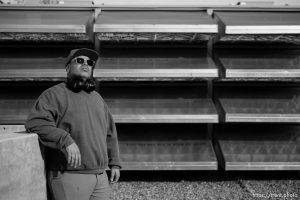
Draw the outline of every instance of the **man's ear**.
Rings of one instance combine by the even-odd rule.
[[[71,65],[69,64],[67,64],[66,67],[65,66],[67,76],[69,76],[70,70]]]
[[[70,64],[67,64],[65,68],[67,72],[68,72],[70,68]]]

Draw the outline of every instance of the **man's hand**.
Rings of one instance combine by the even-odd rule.
[[[70,166],[75,168],[80,166],[81,164],[81,156],[80,151],[77,145],[75,144],[77,143],[73,143],[67,147],[66,146],[66,150],[68,154],[68,163]]]
[[[117,167],[112,167],[110,171],[111,171],[110,180],[111,183],[115,183],[118,182],[118,181],[120,177],[120,169]]]

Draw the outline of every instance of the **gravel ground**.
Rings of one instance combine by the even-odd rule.
[[[122,172],[122,177],[118,183],[112,185],[113,193],[112,199],[115,200],[199,200],[199,199],[215,200],[230,199],[228,200],[243,199],[247,200],[250,199],[300,199],[300,181],[299,174],[295,172],[217,172],[161,172]]]

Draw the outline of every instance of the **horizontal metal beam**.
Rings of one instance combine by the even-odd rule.
[[[69,24],[61,25],[56,25],[58,24],[51,25],[47,25],[23,24],[1,24],[0,28],[0,32],[5,32],[24,33],[28,32],[31,33],[43,33],[41,32],[48,33],[52,33],[50,32],[57,33],[86,33],[86,29],[85,25],[67,25]]]
[[[28,8],[61,9],[68,9],[99,8],[134,8],[150,8],[154,9],[163,8],[187,8],[191,9],[200,8],[206,8],[241,9],[274,9],[279,8],[283,9],[300,7],[299,1],[295,0],[276,0],[264,2],[254,1],[249,1],[227,0],[204,0],[200,1],[196,0],[183,0],[175,2],[171,0],[156,0],[152,1],[126,0],[116,0],[112,1],[108,0],[96,0],[94,1],[78,1],[74,4],[73,2],[64,1],[64,4],[40,4],[37,0],[35,4],[31,1],[22,5],[3,5],[3,7],[12,7],[17,8],[19,7],[24,8]]]
[[[254,162],[226,162],[225,165],[226,170],[229,171],[249,170],[253,171],[256,170],[297,170],[297,172],[300,168],[300,162],[272,162],[268,163]]]
[[[300,78],[300,69],[284,69],[284,66],[283,69],[227,69],[225,70],[225,74],[226,78]]]
[[[96,69],[94,75],[95,79],[106,80],[104,79],[114,80],[119,80],[130,78],[138,80],[145,78],[152,78],[164,80],[162,79],[167,78],[174,78],[172,79],[180,78],[185,80],[197,78],[213,78],[218,77],[218,69],[201,69],[197,70],[193,69],[155,69],[157,70],[145,69],[138,70],[130,69],[125,69],[121,70],[115,69],[107,70],[109,69]],[[53,70],[49,69],[24,69],[22,70],[0,70],[0,81],[3,80],[49,80],[51,81],[62,80],[66,78],[66,71],[63,69],[57,69]]]
[[[181,78],[185,79],[194,78],[214,78],[218,77],[218,69],[110,69],[112,70],[106,69],[100,69],[95,71],[95,77],[100,78],[121,78],[119,79],[126,78],[134,78],[138,79],[147,78]]]
[[[226,26],[225,29],[225,33],[228,34],[299,34],[300,32],[300,27],[299,25],[295,26],[291,25],[279,25],[273,26],[275,25],[254,26],[247,26],[240,25],[242,26]]]
[[[144,113],[146,114],[128,115],[119,115],[117,114],[113,115],[116,122],[121,123],[218,123],[218,115],[216,114],[207,115],[203,114],[193,115],[179,115],[181,114],[173,115],[160,115],[154,114],[156,115],[151,115]]]
[[[283,123],[299,123],[300,121],[300,114],[257,114],[250,113],[246,114],[225,114],[225,121],[228,122],[264,122]]]
[[[165,24],[161,25],[153,24],[144,25],[140,24],[95,24],[94,27],[94,31],[95,33],[108,32],[156,32],[174,33],[172,32],[179,33],[217,33],[218,26],[216,25],[187,25],[189,24],[183,25],[173,25]]]
[[[218,166],[217,161],[213,162],[122,162],[122,170],[217,170]]]

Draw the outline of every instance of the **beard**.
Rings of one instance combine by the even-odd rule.
[[[75,92],[81,92],[79,91],[83,90],[89,93],[95,90],[96,84],[95,80],[92,76],[89,78],[83,78],[82,76],[76,75],[74,75],[70,77],[68,75],[66,82],[66,83],[69,89],[70,89]]]

